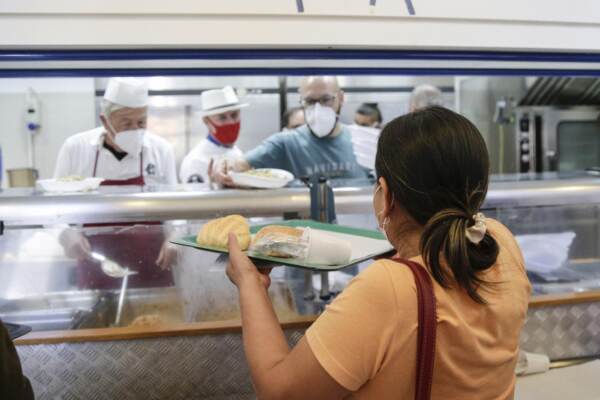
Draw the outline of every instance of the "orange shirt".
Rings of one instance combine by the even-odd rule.
[[[417,305],[416,288],[413,275],[409,268],[389,260],[381,260],[374,263],[352,280],[345,290],[331,303],[306,333],[308,344],[319,362],[334,380],[353,392],[352,399],[414,399],[417,326]],[[482,275],[483,279],[499,283],[488,290],[479,291],[489,304],[483,305],[475,302],[460,288],[445,289],[433,280],[437,304],[437,328],[436,351],[432,389],[432,399],[513,399],[515,379],[514,369],[517,359],[520,332],[526,316],[531,287],[526,275],[522,254],[511,232],[497,221],[487,219],[488,230],[499,244],[500,250],[496,264]],[[424,265],[421,256],[412,259]]]

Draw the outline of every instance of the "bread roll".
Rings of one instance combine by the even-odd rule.
[[[212,220],[203,225],[197,236],[196,241],[200,245],[227,249],[228,245],[228,233],[233,232],[236,236],[239,244],[242,250],[246,250],[249,246],[251,238],[248,221],[243,216],[237,215],[232,215]]]
[[[274,225],[263,227],[263,228],[256,233],[253,239],[252,243],[255,244],[264,238],[274,243],[273,247],[267,249],[267,250],[262,253],[267,256],[287,258],[292,256],[288,253],[277,251],[277,242],[284,243],[288,241],[292,241],[296,238],[300,238],[303,234],[303,230],[288,226]],[[265,250],[265,245],[261,247]]]

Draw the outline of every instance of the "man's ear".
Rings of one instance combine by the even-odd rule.
[[[340,107],[340,110],[345,100],[345,94],[343,90],[341,89],[340,88],[337,95]]]
[[[113,135],[113,133],[109,127],[110,125],[108,119],[104,113],[100,113],[99,118],[106,131],[111,135]]]
[[[214,125],[213,125],[208,117],[209,116],[204,116],[202,119],[204,123],[207,127],[210,133],[214,133],[215,131]]]

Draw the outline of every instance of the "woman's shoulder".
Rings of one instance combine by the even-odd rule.
[[[500,251],[507,251],[513,256],[522,261],[521,251],[515,237],[511,231],[504,225],[500,222],[494,219],[490,218],[486,218],[487,229],[494,238],[500,247]]]
[[[509,229],[503,224],[499,221],[495,219],[487,217],[486,216],[485,222],[486,220],[487,229],[494,234],[499,235],[504,237],[504,236],[512,238],[513,236]]]
[[[402,261],[400,260],[386,258],[384,259],[380,259],[375,261],[366,268],[360,275],[364,275],[364,279],[377,280],[383,280],[390,281],[390,279],[401,278],[413,275],[408,267],[403,265]]]
[[[411,270],[399,260],[385,259],[381,259],[375,261],[371,264],[355,278],[363,281],[363,285],[370,287],[377,296],[386,297],[388,302],[392,297],[397,304],[404,304],[411,301],[415,295],[416,291],[416,286],[413,274]]]

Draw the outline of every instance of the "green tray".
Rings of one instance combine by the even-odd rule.
[[[311,270],[328,271],[338,270],[349,267],[389,252],[393,250],[393,248],[381,233],[376,231],[318,222],[310,220],[288,220],[274,223],[249,227],[253,235],[265,226],[272,225],[283,225],[293,227],[309,227],[313,229],[325,231],[339,235],[345,239],[350,241],[352,246],[352,252],[351,259],[348,263],[336,265],[325,265],[306,263],[296,259],[273,257],[258,255],[253,255],[249,256],[251,259],[272,262],[276,264],[302,268]],[[229,252],[225,249],[199,245],[196,242],[196,235],[192,236],[186,236],[176,240],[172,240],[171,243],[195,248],[212,252],[227,254]]]

